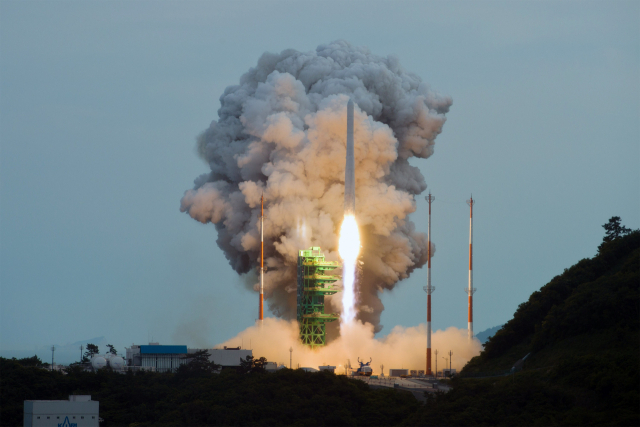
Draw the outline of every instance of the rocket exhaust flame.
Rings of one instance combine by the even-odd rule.
[[[353,322],[356,314],[355,309],[355,275],[356,263],[360,248],[360,242],[358,226],[355,216],[355,170],[354,147],[353,125],[354,117],[354,102],[350,99],[347,105],[347,134],[344,195],[344,210],[345,216],[340,230],[339,247],[339,252],[343,262],[343,295],[342,300],[343,306],[343,310],[341,318],[342,322],[346,324]]]
[[[346,215],[341,227],[339,243],[339,252],[343,262],[343,295],[342,299],[343,307],[341,318],[342,323],[350,323],[354,321],[356,313],[355,310],[355,275],[356,263],[360,248],[360,241],[358,225],[354,215]]]

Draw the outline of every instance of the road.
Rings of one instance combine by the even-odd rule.
[[[434,393],[439,391],[446,392],[451,389],[449,386],[441,384],[433,380],[410,378],[388,377],[375,379],[375,378],[360,376],[355,376],[350,378],[362,381],[373,387],[385,387],[404,390],[411,392],[418,400],[424,402],[426,399],[424,395],[424,392]]]

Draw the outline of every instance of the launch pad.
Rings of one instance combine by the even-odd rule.
[[[299,250],[297,269],[297,318],[300,329],[300,338],[303,344],[313,348],[326,345],[325,332],[325,323],[334,321],[338,319],[338,315],[331,313],[325,313],[324,309],[325,295],[334,295],[338,291],[332,284],[341,278],[341,276],[325,274],[341,266],[336,261],[326,261],[320,247],[312,247],[306,250]]]

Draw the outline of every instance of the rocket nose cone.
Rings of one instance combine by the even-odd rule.
[[[353,107],[354,103],[352,99],[350,98],[348,102],[348,106],[347,104],[348,108],[349,108]]]

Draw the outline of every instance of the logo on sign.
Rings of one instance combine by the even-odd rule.
[[[77,427],[77,423],[70,423],[70,422],[67,415],[63,423],[58,423],[58,427]]]

